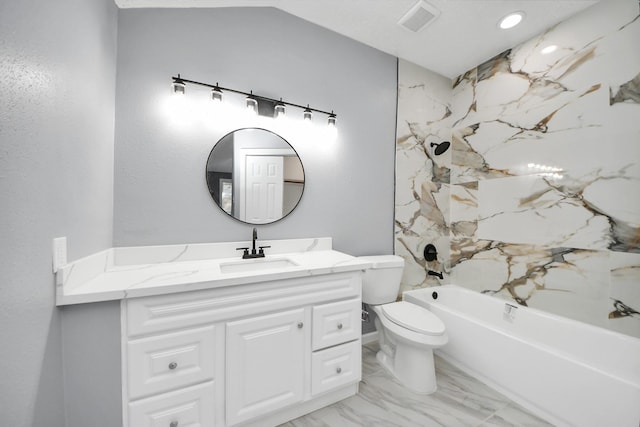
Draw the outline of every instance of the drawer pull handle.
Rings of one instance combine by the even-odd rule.
[[[339,374],[343,371],[342,370],[341,367],[337,367],[336,369],[336,373]]]
[[[341,330],[343,328],[343,324],[342,323],[338,323],[337,325],[337,329]]]
[[[169,369],[172,370],[176,369],[178,365],[176,362],[171,362],[168,366]],[[171,427],[174,427],[172,421]],[[175,426],[177,426],[177,422],[174,423],[176,423]]]
[[[170,423],[170,427],[178,427],[179,424],[178,421],[173,421]]]
[[[303,326],[303,322],[299,322],[297,325],[298,328],[301,329],[302,329],[304,325]]]

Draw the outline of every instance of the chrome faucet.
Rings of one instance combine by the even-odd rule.
[[[249,248],[247,247],[236,248],[236,250],[243,250],[244,252],[242,258],[247,259],[260,258],[265,257],[264,248],[270,248],[270,246],[258,246],[259,250],[256,250],[256,240],[258,239],[257,230],[254,226],[252,233],[252,243],[251,252],[249,252]]]

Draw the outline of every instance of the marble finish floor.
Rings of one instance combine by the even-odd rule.
[[[377,342],[363,346],[363,378],[357,395],[284,424],[279,427],[341,427],[364,426],[405,427],[495,427],[501,426],[534,427],[550,426],[552,425],[531,414],[523,408],[440,358],[436,357],[436,370],[438,389],[435,393],[426,396],[413,393],[404,388],[378,364],[375,355],[378,349]]]

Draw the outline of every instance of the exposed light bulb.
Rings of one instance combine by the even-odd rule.
[[[332,111],[328,118],[328,125],[335,128],[336,124],[336,116]]]
[[[246,106],[249,111],[255,114],[259,113],[258,112],[258,104],[257,100],[253,97],[252,92],[246,99]]]
[[[286,107],[284,103],[283,104],[282,99],[275,105],[274,110],[274,116],[276,119],[280,118],[284,118],[284,117],[286,113]]]
[[[218,86],[218,84],[216,84],[216,85],[211,91],[211,97],[213,101],[218,102],[222,102],[223,98],[223,94],[221,90]]]
[[[311,121],[312,117],[312,112],[309,107],[309,105],[306,106],[308,107],[304,110],[303,115],[303,119],[306,121]]]
[[[185,83],[181,78],[180,80],[180,76],[178,73],[178,77],[173,79],[172,86],[172,92],[173,94],[184,95],[185,93]]]

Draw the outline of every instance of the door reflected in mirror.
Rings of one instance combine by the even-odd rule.
[[[258,128],[245,128],[233,131],[221,138],[214,146],[208,158],[206,166],[206,180],[209,192],[214,201],[224,212],[238,220],[251,224],[266,224],[280,220],[293,211],[302,197],[305,179],[303,166],[297,153],[285,139],[270,131]]]

